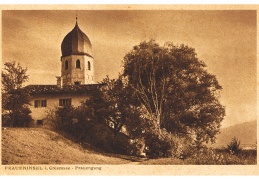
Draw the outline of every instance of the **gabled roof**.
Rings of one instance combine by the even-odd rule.
[[[59,87],[56,85],[29,85],[23,88],[25,89],[31,94],[41,94],[64,93],[85,93],[95,91],[101,87],[103,85],[101,84],[90,84],[86,85],[71,85],[67,86]]]

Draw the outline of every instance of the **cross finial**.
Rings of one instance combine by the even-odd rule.
[[[76,13],[76,25],[78,22],[78,18]]]

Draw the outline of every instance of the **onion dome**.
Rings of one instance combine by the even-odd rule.
[[[76,24],[72,31],[67,34],[63,40],[61,45],[62,57],[66,56],[75,55],[86,55],[92,57],[91,55],[92,53],[92,47],[91,43],[89,39],[85,33],[81,31],[78,25],[77,21],[76,20]]]

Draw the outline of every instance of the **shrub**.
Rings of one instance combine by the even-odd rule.
[[[201,149],[191,157],[191,161],[195,164],[201,165],[202,164],[214,165],[219,164],[227,164],[227,161],[229,161],[229,159],[225,157],[222,153],[216,153],[216,151],[210,148],[207,148],[205,147]]]
[[[12,120],[10,116],[10,114],[2,114],[2,127],[11,127],[12,125]]]
[[[81,106],[76,108],[72,106],[65,106],[60,108],[56,108],[49,110],[46,120],[49,126],[58,131],[62,131],[72,135],[73,139],[78,143],[84,143],[82,144],[88,143],[94,146],[104,150],[108,152],[114,152],[123,154],[127,154],[131,148],[130,146],[129,139],[125,134],[119,133],[116,139],[114,139],[114,133],[113,129],[106,124],[92,118],[91,114],[85,108]]]
[[[211,148],[209,148],[203,147],[195,153],[189,158],[187,160],[187,164],[206,165],[221,165],[240,164],[245,164],[245,162],[240,158],[234,155],[224,152],[218,152],[215,150]]]
[[[240,143],[240,142],[235,136],[228,145],[227,143],[227,149],[231,155],[232,154],[236,155],[239,154],[241,152]]]
[[[17,109],[10,113],[2,114],[2,126],[5,127],[29,127],[30,123],[32,122],[32,118],[30,114],[31,112],[29,108],[25,106],[26,107],[24,107]]]
[[[63,106],[65,107],[58,108],[56,112],[57,121],[57,125],[59,129],[66,132],[71,133],[72,129],[72,125],[73,125],[72,123],[74,107],[70,106]]]
[[[29,127],[30,123],[32,122],[32,118],[30,114],[31,112],[31,110],[27,107],[24,107],[20,108],[14,111],[13,113],[14,116],[13,127]],[[12,115],[12,114],[10,115],[11,117]]]
[[[85,131],[83,136],[81,137],[81,141],[89,143],[97,147],[109,152],[112,152],[111,143],[112,145],[112,131],[108,129],[107,128],[104,124],[101,124],[97,122],[90,120],[84,127]]]
[[[146,134],[145,139],[146,146],[147,146],[149,150],[148,150],[147,154],[150,158],[169,157],[174,157],[180,154],[179,149],[180,146],[178,140],[180,140],[176,138],[171,134],[169,133],[164,129],[160,131],[162,132],[150,132]]]
[[[194,143],[193,143],[192,139],[187,138],[189,137],[186,137],[182,138],[178,138],[177,145],[178,143],[177,153],[176,151],[175,157],[182,159],[186,159],[188,158],[197,152],[201,147],[199,147]]]
[[[53,107],[55,108],[51,108],[47,109],[47,114],[44,120],[44,127],[55,131],[61,130],[59,125],[58,122],[57,114],[56,114],[58,107]]]

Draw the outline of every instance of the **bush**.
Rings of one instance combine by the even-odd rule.
[[[148,147],[147,155],[151,158],[168,157],[174,157],[181,153],[179,153],[179,143],[175,137],[171,134],[170,134],[164,129],[160,131],[162,132],[161,133],[157,132],[150,132],[146,134],[145,139],[146,146]]]
[[[240,143],[240,142],[235,136],[229,144],[227,144],[227,149],[231,155],[232,154],[236,155],[239,154],[241,152]]]
[[[112,131],[108,131],[110,130],[106,128],[105,125],[99,123],[91,120],[83,127],[86,129],[84,134],[81,138],[81,142],[86,142],[91,144],[108,152],[112,152],[111,143],[112,145],[112,136],[111,138]]]
[[[11,127],[13,123],[12,122],[12,118],[11,120],[10,114],[2,114],[2,127]]]
[[[7,114],[3,114],[2,117],[2,126],[5,127],[29,127],[30,123],[32,122],[32,118],[30,114],[31,112],[31,110],[27,107],[22,107],[18,109],[16,109],[12,112]]]
[[[113,148],[113,151],[121,154],[129,154],[127,155],[131,154],[133,147],[130,141],[131,141],[129,137],[126,135],[122,133],[119,133],[114,141],[112,148]]]
[[[130,144],[129,139],[125,134],[119,133],[116,139],[114,137],[114,133],[113,129],[106,124],[92,118],[90,113],[83,106],[76,108],[72,106],[65,106],[63,107],[49,110],[48,115],[46,119],[49,126],[58,131],[62,131],[67,133],[71,135],[77,143],[88,143],[94,146],[104,150],[107,152],[114,152],[123,154],[127,154],[131,148]]]
[[[256,150],[248,151],[249,152],[242,151],[237,155],[230,154],[226,149],[215,150],[210,148],[203,148],[199,150],[189,158],[187,160],[187,164],[206,165],[241,165],[252,164],[256,164]]]
[[[61,127],[60,127],[58,122],[57,113],[56,113],[58,109],[58,107],[53,107],[55,108],[51,108],[47,110],[47,115],[44,120],[45,121],[44,123],[44,127],[55,131],[61,130]]]
[[[188,160],[189,163],[192,164],[202,165],[205,164],[211,165],[218,164],[222,164],[224,159],[221,154],[216,154],[214,150],[213,149],[204,147],[205,148],[202,148],[192,155]]]
[[[71,134],[72,132],[73,126],[72,128],[73,124],[72,122],[73,116],[73,115],[75,108],[71,106],[63,106],[65,107],[58,108],[56,112],[57,121],[57,125],[58,129],[62,130],[63,131],[67,132]]]
[[[244,161],[240,158],[234,155],[224,152],[217,152],[216,150],[209,148],[203,147],[195,153],[189,158],[187,160],[188,164],[205,165],[221,165],[240,164],[244,164]]]

